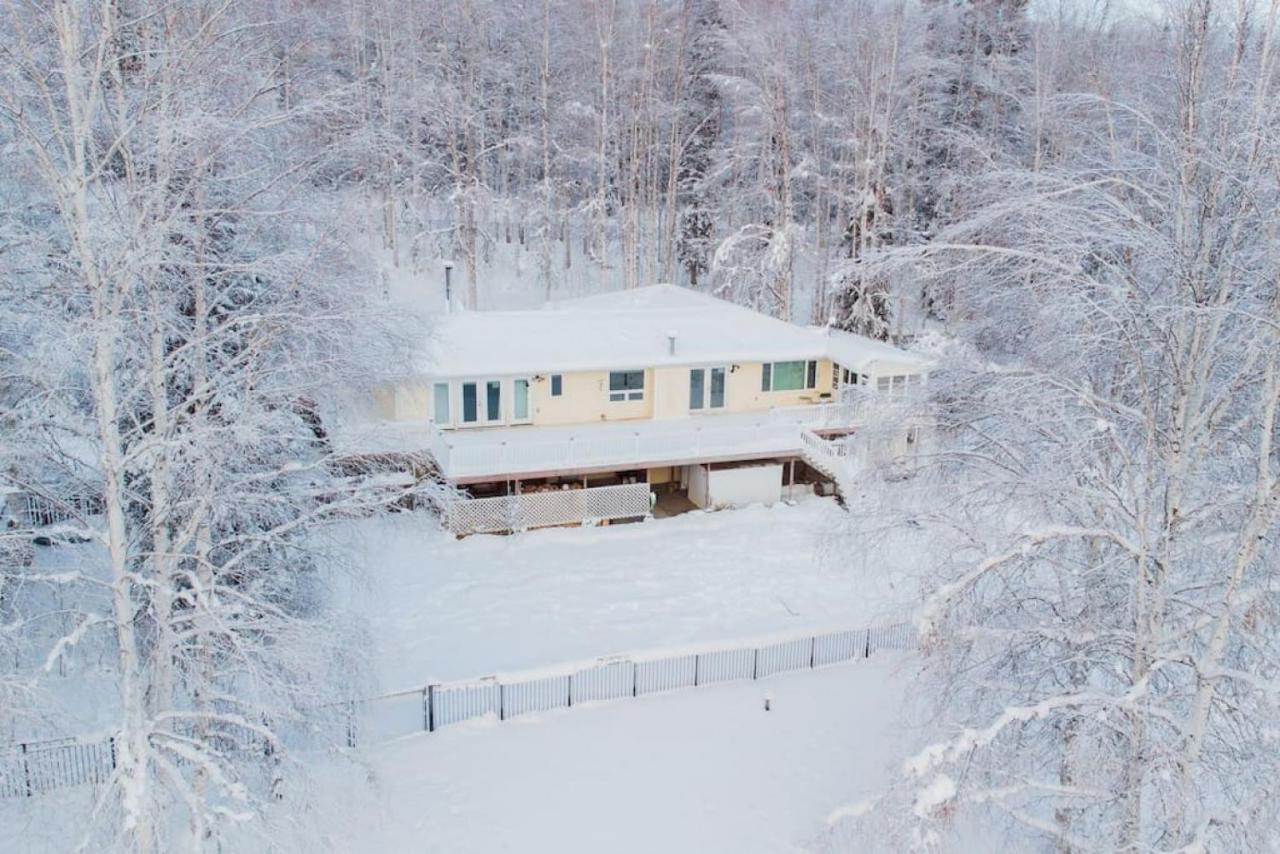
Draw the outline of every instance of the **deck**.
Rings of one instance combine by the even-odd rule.
[[[763,459],[801,455],[803,431],[838,432],[856,429],[862,407],[854,403],[827,403],[738,414],[711,414],[667,420],[637,420],[558,426],[519,426],[430,432],[428,448],[448,480],[461,485],[480,482],[581,474],[630,468],[650,468],[712,462]]]

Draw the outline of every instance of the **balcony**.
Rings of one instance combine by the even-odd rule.
[[[637,420],[541,427],[529,426],[441,431],[434,428],[429,438],[429,449],[444,475],[457,484],[633,468],[644,468],[707,462],[800,455],[804,432],[846,431],[857,427],[866,401],[849,401],[770,409],[753,413],[704,415],[670,420]]]

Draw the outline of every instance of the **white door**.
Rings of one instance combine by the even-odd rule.
[[[709,368],[694,368],[690,370],[689,399],[689,410],[696,411],[724,409],[726,401],[726,381],[727,369],[723,367],[711,367]]]

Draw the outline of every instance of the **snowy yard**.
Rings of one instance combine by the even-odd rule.
[[[867,661],[747,683],[731,683],[504,722],[484,721],[391,742],[365,752],[371,788],[352,791],[346,765],[331,769],[319,816],[328,847],[333,851],[530,852],[782,852],[821,847],[831,811],[871,795],[892,776],[909,737],[898,727],[910,658],[887,655]],[[764,712],[762,697],[772,694],[772,711]]]
[[[367,619],[380,689],[395,690],[446,680],[542,666],[608,654],[822,628],[850,628],[902,618],[910,608],[909,588],[870,555],[834,551],[828,537],[843,512],[829,499],[809,499],[795,504],[708,513],[698,512],[642,524],[543,530],[515,536],[476,536],[457,541],[441,532],[430,515],[421,513],[371,519],[345,530],[341,535],[364,570],[361,585],[340,590],[337,597]]]

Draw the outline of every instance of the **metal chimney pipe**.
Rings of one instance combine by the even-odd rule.
[[[452,304],[451,273],[452,269],[452,262],[444,262],[446,310],[451,312]]]
[[[677,334],[673,331],[669,331],[667,335],[669,343],[669,355],[674,356],[676,353],[676,344]]]

